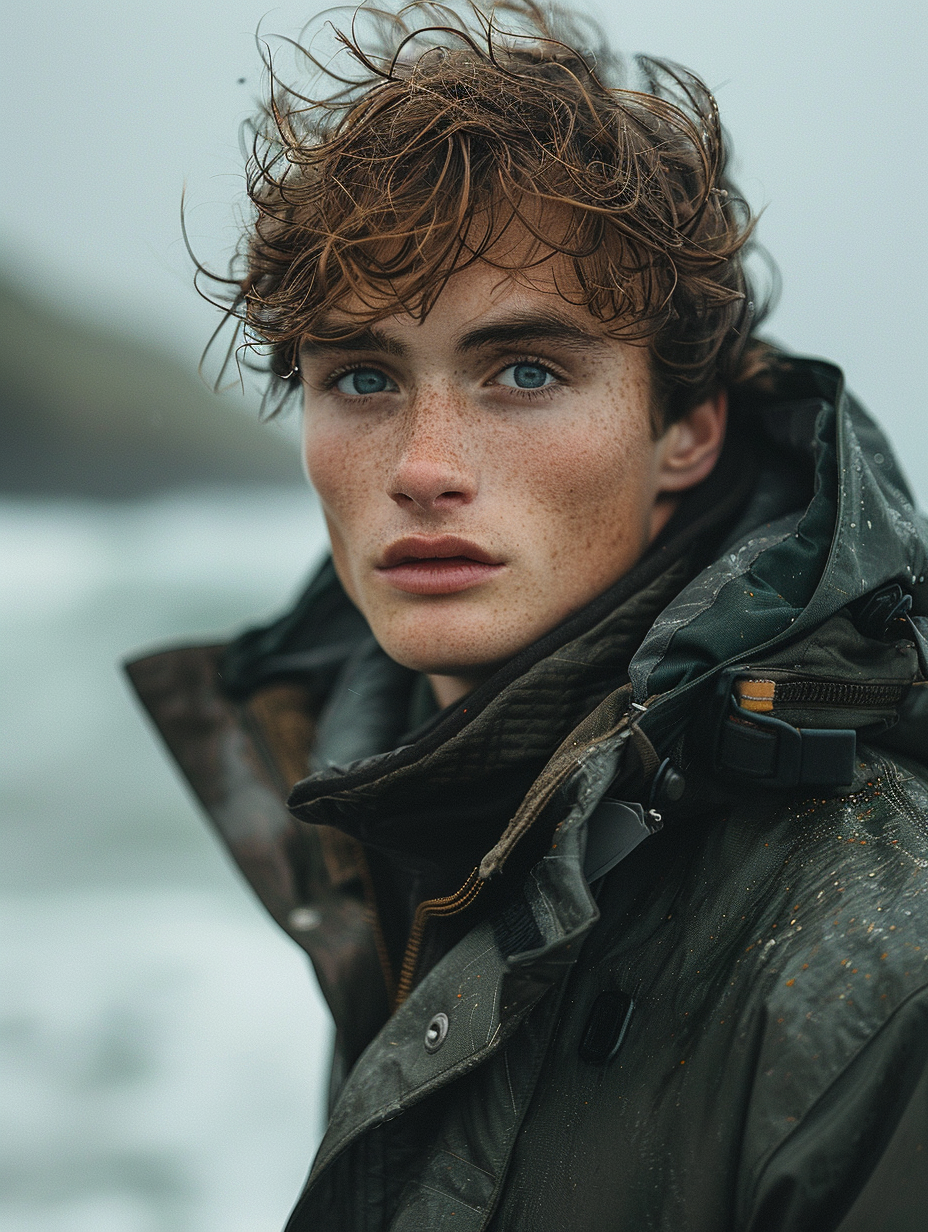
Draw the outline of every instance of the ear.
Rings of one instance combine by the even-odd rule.
[[[657,495],[681,492],[696,485],[709,475],[716,464],[724,442],[727,419],[727,393],[723,390],[697,405],[668,429],[658,443]]]

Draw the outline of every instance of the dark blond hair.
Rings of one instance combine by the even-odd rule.
[[[726,177],[727,148],[714,97],[698,77],[678,66],[638,57],[633,89],[597,31],[561,10],[540,9],[530,0],[513,0],[485,14],[477,8],[415,3],[395,15],[361,7],[334,37],[341,54],[323,66],[314,45],[298,47],[316,81],[311,94],[273,79],[270,104],[255,133],[247,185],[255,216],[242,252],[244,275],[232,279],[230,315],[246,326],[246,346],[268,345],[271,353],[271,403],[286,394],[301,340],[331,339],[330,309],[349,313],[342,338],[402,310],[423,319],[453,273],[480,259],[506,270],[504,236],[514,227],[536,239],[534,264],[562,254],[572,274],[560,290],[565,299],[585,307],[615,336],[650,347],[665,423],[738,376],[751,329],[757,318],[742,259],[754,225],[749,210]],[[602,45],[587,51],[591,29]]]

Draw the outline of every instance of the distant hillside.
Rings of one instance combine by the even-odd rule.
[[[0,277],[0,493],[125,498],[194,485],[241,483],[295,485],[303,482],[296,448],[276,424],[261,424],[227,400],[216,396],[168,356],[145,344],[106,333],[48,305],[31,300]]]

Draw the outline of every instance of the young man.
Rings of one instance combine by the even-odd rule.
[[[175,756],[264,903],[311,958],[337,1026],[329,1127],[290,1229],[682,1230],[923,1229],[928,1221],[928,698],[926,536],[885,441],[826,362],[787,358],[752,338],[751,293],[741,261],[751,223],[725,177],[725,150],[712,95],[690,74],[644,62],[641,81],[616,87],[609,57],[571,49],[581,36],[526,6],[506,10],[520,37],[441,9],[442,30],[420,8],[345,38],[356,76],[320,102],[277,95],[273,129],[250,182],[258,212],[236,310],[273,350],[277,386],[303,391],[306,469],[325,510],[333,553],[290,614],[225,646],[174,650],[136,662],[130,674]]]

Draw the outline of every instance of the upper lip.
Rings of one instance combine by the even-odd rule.
[[[463,557],[479,563],[494,565],[502,563],[500,559],[471,541],[452,535],[429,536],[417,535],[402,538],[389,545],[384,552],[379,563],[379,567],[387,568],[421,560]]]

